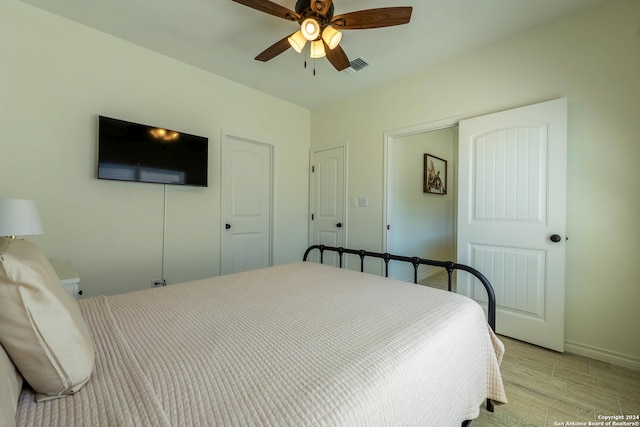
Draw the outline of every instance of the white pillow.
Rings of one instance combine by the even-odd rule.
[[[48,260],[36,246],[24,240],[0,238],[0,342],[24,378],[37,393],[44,394],[38,400],[53,398],[75,393],[88,381],[93,370],[95,357],[93,345],[77,301],[65,290]]]
[[[23,380],[21,376],[4,350],[0,345],[0,426],[6,426],[15,425],[15,419],[18,399],[22,388]]]

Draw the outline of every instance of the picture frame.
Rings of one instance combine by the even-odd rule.
[[[424,156],[423,192],[432,194],[445,195],[447,194],[447,161],[431,154],[425,153]]]

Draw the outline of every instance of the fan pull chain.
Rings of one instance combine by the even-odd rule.
[[[303,48],[304,66],[305,70],[307,67],[307,47],[306,44],[304,48]],[[310,47],[309,48],[310,50]]]
[[[311,51],[310,53],[311,48],[309,43],[307,48],[307,46],[306,45],[303,49],[304,65],[305,70],[307,67],[307,53],[309,54],[309,58],[311,59],[310,55]],[[316,68],[315,66],[316,60],[317,59],[313,58],[313,75],[315,78],[316,74]],[[308,48],[308,53],[307,51]]]

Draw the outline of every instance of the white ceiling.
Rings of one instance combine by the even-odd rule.
[[[341,45],[351,61],[362,56],[372,65],[353,75],[336,71],[326,59],[308,60],[304,69],[304,56],[290,49],[266,63],[254,60],[255,56],[272,44],[296,30],[296,23],[257,11],[229,0],[21,0],[27,3],[216,74],[304,107],[311,109],[424,70],[450,57],[548,23],[606,0],[334,0],[336,15],[363,9],[394,6],[414,6],[411,22],[406,25],[378,29],[344,31]],[[295,0],[275,0],[280,5],[294,10]]]

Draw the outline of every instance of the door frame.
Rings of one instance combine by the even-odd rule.
[[[388,252],[388,235],[390,231],[386,228],[390,221],[390,208],[389,204],[392,200],[392,194],[390,186],[391,172],[391,165],[392,145],[396,140],[400,138],[457,126],[461,120],[465,118],[468,114],[463,114],[423,123],[416,125],[384,132],[383,161],[383,193],[382,248],[382,252]],[[456,200],[455,212],[457,217],[457,202]],[[383,270],[384,266],[381,266],[381,273],[384,274]],[[455,224],[454,226],[454,234],[456,234]]]
[[[313,237],[313,221],[311,221],[311,214],[313,209],[314,191],[312,167],[315,153],[338,148],[342,148],[344,157],[343,160],[343,207],[342,211],[343,221],[343,247],[348,247],[348,204],[348,195],[347,191],[348,185],[348,141],[337,142],[337,143],[321,145],[311,147],[309,151],[309,206],[308,217],[309,221],[308,232],[308,246],[312,245]]]
[[[223,237],[225,220],[223,207],[223,194],[224,190],[222,187],[223,177],[222,179],[224,156],[223,158],[225,140],[232,139],[241,140],[248,143],[265,146],[269,148],[271,156],[270,163],[270,169],[269,214],[269,251],[268,262],[269,266],[273,266],[275,223],[275,195],[276,189],[275,180],[276,167],[275,169],[276,148],[275,144],[269,139],[263,136],[249,133],[245,131],[241,131],[221,129],[220,152],[220,164],[219,177],[221,185],[219,197],[220,203],[220,226],[219,230],[220,240],[220,257],[219,262],[221,274],[222,273],[223,257]]]

